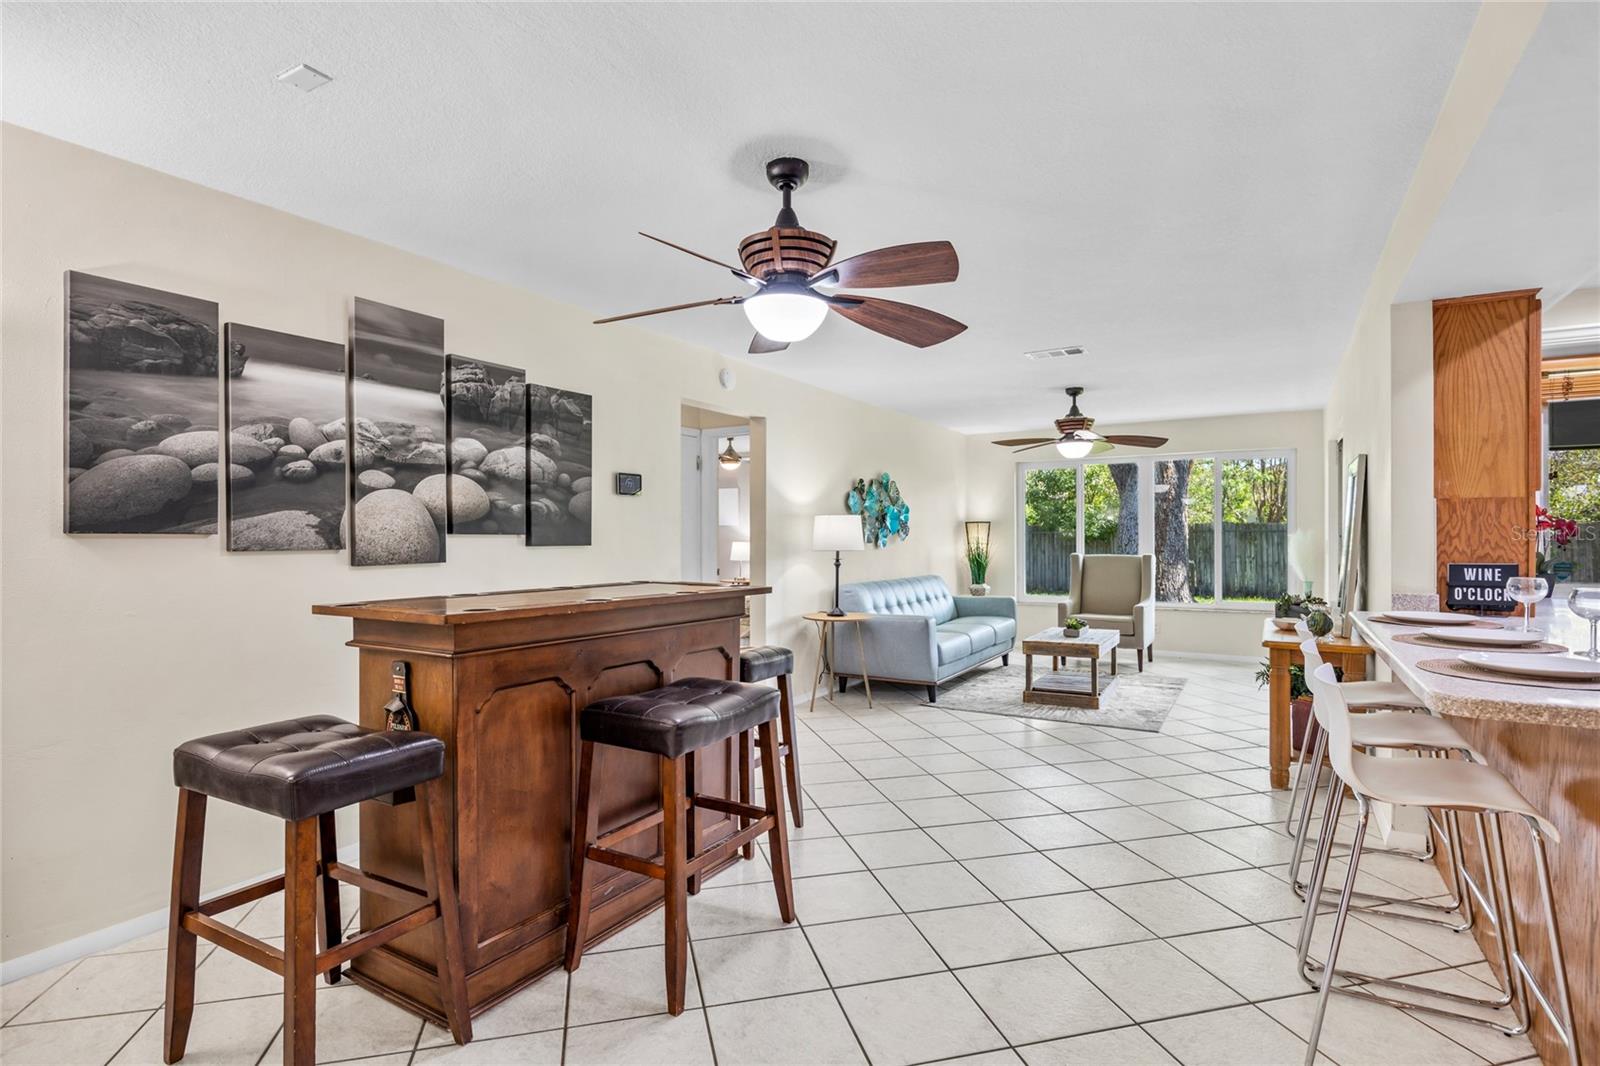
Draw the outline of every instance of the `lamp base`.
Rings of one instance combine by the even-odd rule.
[[[835,607],[827,612],[828,617],[844,617],[847,613],[842,608]]]

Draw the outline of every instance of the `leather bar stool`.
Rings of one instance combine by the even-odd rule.
[[[1331,666],[1323,665],[1309,679],[1323,712],[1329,759],[1341,787],[1331,788],[1297,948],[1301,976],[1319,991],[1305,1058],[1306,1066],[1313,1066],[1331,992],[1481,1025],[1512,1036],[1529,1030],[1532,1004],[1538,1005],[1567,1049],[1570,1066],[1579,1066],[1572,1004],[1553,899],[1546,842],[1559,843],[1559,832],[1501,773],[1476,761],[1434,759],[1382,759],[1359,752],[1350,728],[1356,719],[1345,705]],[[1506,987],[1503,996],[1494,1000],[1444,992],[1413,982],[1337,968],[1338,955],[1355,888],[1372,802],[1446,809],[1475,817],[1489,875],[1488,883],[1494,916],[1501,916],[1495,929]],[[1548,942],[1547,949],[1555,986],[1553,999],[1538,985],[1520,949],[1506,865],[1502,823],[1507,816],[1522,820],[1529,834]],[[1347,788],[1358,807],[1354,837],[1325,962],[1310,957],[1310,942],[1332,850],[1333,836]],[[1446,1009],[1444,1002],[1462,1003],[1477,1008],[1511,1005],[1514,1020],[1511,1025],[1475,1012]],[[1373,987],[1401,989],[1420,999],[1404,1000],[1378,994]],[[1335,987],[1335,977],[1356,983]]]
[[[796,829],[804,826],[804,815],[798,761],[796,729],[792,705],[790,680],[794,667],[794,653],[789,648],[766,645],[742,648],[740,655],[740,681],[746,683],[756,683],[775,678],[779,695],[779,719],[780,729],[779,752],[782,758],[787,786],[790,812]],[[744,735],[741,735],[740,764],[741,802],[750,803],[749,785],[751,774]],[[746,857],[751,857],[751,852],[747,846]]]
[[[648,692],[604,699],[591,704],[578,716],[581,744],[566,948],[566,970],[578,970],[586,943],[594,887],[586,866],[593,861],[664,881],[667,1010],[677,1016],[684,1008],[688,948],[687,902],[690,880],[763,834],[767,834],[779,912],[785,924],[795,920],[782,786],[778,780],[779,756],[773,721],[779,716],[779,693],[770,687],[708,678],[686,678]],[[651,754],[659,759],[661,808],[603,834],[599,832],[599,807],[594,794],[601,756],[607,746]],[[761,808],[696,792],[693,753],[751,730],[759,732],[765,803]],[[705,809],[738,817],[743,827],[712,849],[699,853],[695,811]],[[617,844],[661,826],[662,858],[658,863],[616,850]]]
[[[283,1062],[294,1066],[315,1063],[316,976],[336,984],[342,964],[401,935],[431,925],[438,964],[439,992],[447,1025],[457,1045],[471,1042],[452,856],[444,834],[449,801],[440,782],[445,767],[445,745],[436,737],[421,732],[369,730],[335,717],[315,715],[189,740],[174,751],[174,777],[179,793],[167,959],[164,1058],[170,1065],[183,1057],[194,1007],[197,936],[284,977]],[[285,873],[203,902],[200,897],[203,832],[208,797],[236,804],[282,819],[285,824]],[[334,811],[369,799],[408,802],[414,792],[418,808],[425,891],[338,863]],[[343,942],[338,882],[416,905],[407,914]],[[284,892],[284,939],[282,950],[215,920],[215,915],[280,891]]]

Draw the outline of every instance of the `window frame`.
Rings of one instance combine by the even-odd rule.
[[[1268,448],[1264,449],[1163,452],[1121,456],[1102,455],[1070,460],[1017,461],[1015,476],[1015,532],[1013,550],[1016,561],[1014,593],[1020,605],[1049,606],[1063,602],[1061,597],[1027,593],[1026,552],[1026,498],[1027,476],[1031,471],[1069,468],[1076,470],[1075,552],[1084,553],[1084,467],[1112,463],[1133,463],[1139,468],[1139,554],[1154,554],[1154,467],[1157,462],[1183,460],[1213,460],[1213,547],[1216,564],[1216,585],[1212,603],[1155,603],[1159,611],[1215,611],[1251,613],[1268,613],[1274,605],[1265,601],[1225,601],[1226,588],[1221,563],[1223,556],[1223,465],[1230,460],[1281,459],[1286,463],[1286,536],[1298,530],[1296,479],[1296,451],[1292,448]],[[1285,589],[1293,589],[1293,563],[1286,556]]]

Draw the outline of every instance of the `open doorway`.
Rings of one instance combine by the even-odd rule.
[[[680,453],[682,494],[681,571],[683,580],[748,583],[752,558],[751,512],[752,492],[752,450],[750,422],[734,415],[683,404],[680,434]],[[748,617],[744,633],[748,638]]]

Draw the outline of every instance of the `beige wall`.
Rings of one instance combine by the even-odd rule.
[[[677,575],[679,560],[678,436],[682,401],[752,417],[752,442],[766,456],[766,483],[752,485],[752,536],[766,539],[766,559],[753,574],[777,590],[758,605],[757,634],[801,651],[802,675],[811,661],[809,631],[797,617],[831,595],[831,560],[809,548],[812,514],[839,511],[850,480],[889,470],[913,507],[915,533],[908,541],[848,559],[850,579],[933,572],[955,581],[967,442],[958,434],[738,364],[736,388],[720,389],[718,355],[625,326],[593,327],[586,311],[7,125],[0,144],[4,239],[0,474],[4,482],[0,679],[3,792],[3,957],[10,959],[159,909],[166,900],[173,808],[169,752],[185,737],[314,711],[355,714],[356,654],[343,646],[349,624],[309,615],[312,602]],[[342,555],[227,555],[218,538],[68,537],[62,534],[62,277],[71,268],[216,300],[224,319],[342,341],[349,302],[356,294],[442,317],[448,350],[527,368],[531,378],[595,394],[595,473],[602,487],[619,468],[644,474],[646,490],[636,498],[596,493],[593,548],[526,548],[509,538],[455,538],[445,566],[352,569]],[[207,887],[236,882],[277,865],[279,825],[216,804],[207,853]]]
[[[1294,510],[1291,529],[1311,537],[1311,557],[1321,560],[1324,471],[1321,412],[1305,411],[1171,421],[1095,426],[1097,432],[1152,434],[1170,438],[1165,448],[1137,453],[1153,455],[1277,449],[1295,453]],[[1019,456],[990,442],[995,434],[967,438],[967,519],[992,521],[990,583],[996,593],[1021,596],[1016,556],[1017,468]],[[1156,650],[1243,656],[1259,654],[1263,609],[1158,607]],[[1025,634],[1056,623],[1055,603],[1020,603],[1019,625]],[[1049,459],[1048,448],[1031,454],[1031,459]],[[1027,430],[1005,436],[1032,435]],[[1054,435],[1047,428],[1038,435]]]

